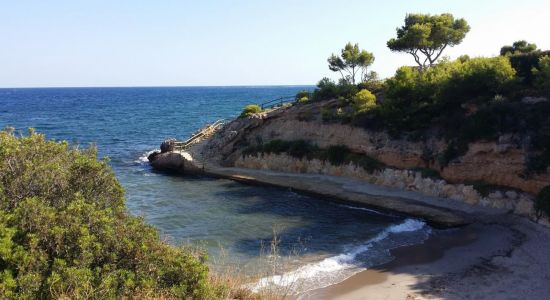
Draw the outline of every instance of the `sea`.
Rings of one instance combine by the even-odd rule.
[[[108,88],[0,88],[0,127],[15,127],[17,134],[26,134],[28,128],[33,128],[50,139],[60,141],[64,140],[81,147],[96,146],[100,157],[108,157],[118,179],[125,189],[128,210],[156,227],[167,242],[207,252],[213,272],[242,274],[250,289],[279,288],[288,293],[298,293],[338,283],[360,271],[391,261],[391,248],[421,243],[428,238],[432,229],[420,220],[378,212],[367,208],[351,206],[297,193],[287,189],[246,185],[228,180],[203,177],[184,177],[154,172],[147,162],[147,155],[159,147],[160,143],[167,138],[185,139],[202,126],[220,119],[229,120],[238,116],[244,105],[261,103],[281,97],[293,96],[300,90],[312,90],[313,86],[244,86],[240,87],[132,87]]]

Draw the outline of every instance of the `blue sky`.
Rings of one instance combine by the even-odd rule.
[[[449,12],[468,21],[472,28],[462,44],[446,52],[452,59],[463,53],[472,56],[496,55],[502,45],[521,39],[536,43],[540,48],[550,49],[550,35],[546,32],[550,25],[550,1],[546,0],[473,0],[297,1],[284,0],[270,1],[154,1],[120,0],[114,1],[0,0],[0,87],[95,86],[178,86],[209,85],[263,85],[314,84],[324,76],[338,78],[326,67],[326,58],[333,52],[338,52],[347,41],[357,42],[364,48],[374,53],[376,60],[372,68],[384,77],[392,75],[397,66],[414,63],[406,54],[391,53],[385,42],[395,35],[395,28],[401,25],[406,13],[438,13]]]

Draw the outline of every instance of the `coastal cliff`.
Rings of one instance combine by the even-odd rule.
[[[447,149],[447,143],[436,135],[420,140],[393,137],[384,131],[369,130],[348,124],[329,122],[322,119],[322,110],[337,104],[339,99],[321,102],[294,105],[256,114],[246,118],[239,118],[227,123],[211,137],[190,146],[185,154],[164,153],[151,160],[154,167],[161,169],[172,169],[184,174],[187,169],[194,172],[216,167],[233,167],[296,173],[321,174],[359,179],[372,184],[419,192],[426,195],[453,199],[473,205],[498,209],[529,217],[534,219],[533,198],[543,187],[550,184],[550,176],[548,172],[526,175],[524,171],[527,158],[533,154],[526,145],[523,137],[515,135],[502,135],[495,141],[479,141],[469,144],[467,152],[443,165],[437,158]],[[325,157],[315,157],[306,152],[296,156],[284,150],[257,148],[274,141],[300,141],[309,145],[314,145],[317,152],[337,145],[360,159],[356,161],[343,161],[336,164]],[[371,168],[360,165],[366,159],[377,163]],[[173,161],[175,155],[179,158],[177,163]]]

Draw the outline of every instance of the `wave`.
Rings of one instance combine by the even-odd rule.
[[[154,152],[156,151],[160,151],[160,149],[153,149],[155,150],[148,151],[144,153],[136,160],[134,162],[141,164],[148,163],[148,156]]]
[[[398,247],[422,242],[428,237],[430,230],[428,226],[422,221],[415,219],[405,219],[402,223],[390,226],[386,228],[381,232],[361,245],[353,247],[342,254],[326,258],[318,262],[305,265],[295,270],[279,275],[264,277],[257,282],[247,286],[251,291],[258,292],[264,289],[273,289],[292,294],[296,294],[331,285],[342,281],[361,271],[365,270],[369,267],[391,261],[391,256],[388,250]],[[389,238],[395,235],[405,235],[414,232],[420,232],[421,234],[412,240],[401,237],[393,238]]]
[[[341,207],[343,207],[349,209],[356,210],[367,211],[367,212],[385,216],[393,217],[397,217],[397,215],[390,213],[385,212],[381,212],[376,210],[363,207],[352,206],[343,204],[338,205]]]

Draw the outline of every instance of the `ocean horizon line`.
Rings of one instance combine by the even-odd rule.
[[[92,89],[101,88],[105,89],[114,88],[256,88],[271,87],[269,88],[278,87],[313,87],[317,85],[313,84],[292,84],[280,85],[276,84],[274,85],[181,85],[151,86],[37,86],[15,87],[0,87],[0,90],[32,89]]]

